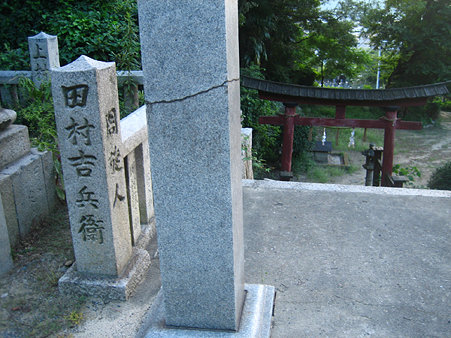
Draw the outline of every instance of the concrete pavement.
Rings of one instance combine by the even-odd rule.
[[[277,290],[272,338],[289,338],[326,336],[335,337],[451,337],[451,192],[439,191],[265,181],[245,181],[244,188],[245,283],[272,284]],[[147,279],[139,288],[136,295],[127,302],[112,302],[108,304],[89,303],[85,313],[87,321],[71,333],[78,337],[134,337],[160,286],[157,255],[153,259]],[[156,245],[154,241],[151,251],[155,252]]]
[[[451,193],[406,189],[390,189],[389,193],[381,194],[380,188],[359,187],[258,181],[248,182],[244,192],[245,209],[246,281],[252,283],[264,283],[274,285],[277,291],[272,337],[317,337],[321,336],[344,337],[449,337],[451,333]]]

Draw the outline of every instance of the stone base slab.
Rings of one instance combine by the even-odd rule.
[[[154,237],[156,232],[155,227],[155,218],[153,218],[146,224],[141,224],[141,233],[135,245],[137,248],[146,250],[147,248]]]
[[[28,129],[26,126],[18,125],[11,125],[5,130],[0,133],[0,168],[2,168],[24,156],[30,152],[30,143],[28,133]]]
[[[238,332],[224,331],[213,331],[201,329],[181,328],[167,327],[165,324],[164,313],[163,294],[162,290],[160,290],[144,322],[144,325],[138,334],[138,337],[153,338],[160,337],[164,338],[175,337],[229,338],[269,338],[270,334],[275,292],[275,288],[273,286],[254,284],[245,284],[246,295],[241,318],[240,328]]]
[[[76,269],[76,263],[70,267],[60,279],[58,283],[59,291],[64,294],[74,295],[91,296],[111,300],[126,300],[130,298],[139,284],[143,281],[151,263],[149,254],[146,250],[134,248],[132,257],[125,272],[118,278],[100,276],[96,276],[80,273]]]
[[[12,260],[10,243],[8,233],[5,216],[4,217],[3,205],[1,195],[0,198],[0,276],[4,274],[10,270],[13,266],[13,262]]]
[[[7,225],[10,242],[13,248],[18,242],[19,238],[24,238],[29,232],[34,221],[45,215],[48,215],[57,202],[55,188],[54,166],[51,152],[40,152],[36,149],[32,148],[28,154],[0,169],[0,194],[2,195],[4,211]]]

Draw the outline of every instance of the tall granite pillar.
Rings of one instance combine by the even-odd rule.
[[[28,37],[29,50],[32,74],[32,79],[36,86],[39,87],[43,81],[49,80],[49,71],[53,68],[59,68],[60,66],[59,57],[58,40],[57,36],[53,36],[42,32],[32,37]]]
[[[245,294],[244,276],[243,231],[240,144],[240,116],[237,0],[189,1],[139,0],[138,4],[145,92],[155,212],[165,313],[166,326],[238,331]]]
[[[116,72],[114,63],[101,62],[82,56],[68,65],[52,71],[52,89],[60,151],[75,255],[77,273],[86,274],[100,278],[121,278],[130,262],[138,262],[133,257],[126,179],[126,168],[124,162],[119,117]],[[110,298],[128,298],[129,292],[126,286],[127,282],[118,281],[117,285],[104,285],[104,289],[90,285],[80,285],[81,290],[90,290],[93,295],[101,296],[104,292]],[[60,289],[66,290],[81,280],[74,275],[72,285],[70,275],[60,281]],[[149,259],[145,257],[144,268],[148,267]],[[119,291],[125,286],[125,290]]]
[[[160,256],[160,265],[166,312],[166,324],[174,326],[236,330],[239,324],[244,294],[243,264],[242,204],[240,145],[239,72],[236,1],[215,0],[206,2],[145,0],[139,2],[141,37],[147,108],[152,179],[154,192],[154,204]]]

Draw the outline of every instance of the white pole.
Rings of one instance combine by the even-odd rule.
[[[381,50],[382,46],[379,47],[378,55],[378,59],[377,76],[376,85],[376,89],[379,89],[380,75],[380,66]]]

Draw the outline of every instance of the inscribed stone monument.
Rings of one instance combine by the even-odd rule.
[[[43,32],[42,32],[32,37],[28,37],[29,49],[31,63],[32,77],[33,81],[38,88],[43,81],[49,80],[49,72],[52,68],[56,68],[60,67],[59,58],[58,40],[56,36],[49,35]]]
[[[55,114],[61,157],[76,263],[76,272],[98,278],[109,277],[117,280],[117,285],[110,284],[101,286],[94,286],[88,278],[80,288],[90,294],[112,298],[126,299],[130,294],[125,282],[118,280],[130,271],[130,264],[140,265],[137,275],[130,277],[141,279],[144,271],[148,266],[150,261],[147,253],[142,250],[138,255],[142,260],[132,259],[133,253],[126,180],[126,170],[120,126],[115,63],[101,62],[82,56],[70,64],[52,71],[52,90],[55,108]],[[60,281],[60,290],[70,292],[70,287],[77,288],[78,279],[75,271],[69,271]],[[135,280],[129,284],[137,284]]]

